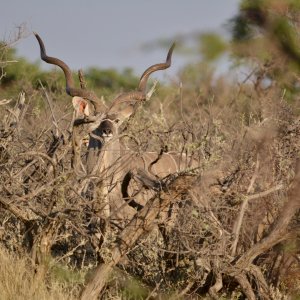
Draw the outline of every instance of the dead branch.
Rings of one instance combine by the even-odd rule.
[[[24,222],[35,221],[39,220],[42,218],[34,212],[28,207],[24,206],[21,207],[13,203],[15,202],[14,199],[6,199],[2,197],[0,197],[0,202],[4,207],[18,218]]]
[[[247,270],[248,272],[252,263],[256,257],[270,249],[274,246],[282,241],[286,238],[287,230],[289,224],[291,220],[297,212],[300,207],[300,202],[299,198],[300,192],[300,161],[298,158],[296,165],[295,177],[287,196],[286,202],[283,207],[281,212],[278,217],[274,222],[268,235],[252,247],[241,256],[233,265],[234,266],[228,268],[226,272],[238,280],[242,287],[245,293],[249,299],[255,299],[253,292],[251,292],[248,281],[246,281],[246,277],[241,274]]]
[[[232,250],[231,254],[234,258],[235,255],[238,242],[243,219],[246,209],[248,204],[249,198],[245,198],[241,206],[240,212],[238,217],[234,225],[233,232],[234,240],[232,246]],[[259,156],[257,153],[257,158],[255,170],[250,182],[249,186],[247,190],[247,194],[249,194],[251,191],[253,187],[255,181],[258,175],[259,165]]]

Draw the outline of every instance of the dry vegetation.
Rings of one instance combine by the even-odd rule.
[[[74,275],[65,271],[65,275],[62,267],[59,271],[53,269],[53,273],[48,275],[46,284],[43,279],[37,279],[34,275],[34,270],[30,259],[27,255],[21,258],[21,257],[1,248],[0,251],[0,258],[1,266],[0,281],[1,299],[10,300],[16,300],[33,299],[37,300],[42,299],[60,299],[64,300],[77,299],[76,294],[78,294],[77,287],[73,284],[72,279]],[[68,276],[68,278],[64,278],[64,276]],[[77,275],[77,280],[80,278]]]
[[[120,136],[125,148],[142,154],[148,151],[155,151],[159,160],[163,151],[173,151],[183,158],[193,158],[193,167],[162,178],[145,178],[139,192],[152,192],[143,207],[129,217],[120,219],[103,214],[104,197],[101,183],[107,181],[106,175],[79,175],[74,168],[73,115],[70,98],[49,86],[30,87],[10,101],[1,98],[0,107],[0,247],[0,299],[223,299],[297,299],[300,295],[299,233],[300,181],[300,139],[299,94],[297,83],[292,96],[282,82],[271,79],[271,84],[265,87],[261,81],[268,76],[257,71],[258,62],[254,71],[242,84],[215,77],[201,65],[188,68],[171,85],[159,87],[150,100],[139,106],[135,114],[122,125]],[[278,51],[280,60],[258,70],[269,74],[280,66],[284,67],[289,55]],[[93,192],[83,190],[86,182],[93,183]],[[88,150],[83,145],[81,154],[83,163]],[[126,207],[125,199],[119,198],[120,203]]]
[[[120,297],[125,294],[130,298],[168,298],[169,293],[185,298],[195,298],[208,294],[215,298],[226,297],[241,298],[244,292],[249,297],[268,299],[275,293],[273,300],[288,294],[299,294],[300,285],[298,256],[299,242],[298,234],[299,226],[299,172],[296,168],[299,150],[300,124],[293,105],[287,104],[280,89],[271,88],[258,95],[247,83],[237,88],[221,79],[215,83],[206,82],[205,86],[212,86],[207,92],[170,88],[164,89],[147,104],[142,106],[126,126],[127,133],[124,142],[139,151],[153,150],[159,153],[161,148],[191,154],[200,161],[196,174],[177,174],[176,180],[168,184],[168,197],[179,207],[173,227],[164,227],[163,219],[158,229],[151,224],[157,224],[156,199],[166,199],[162,191],[157,192],[149,207],[154,213],[150,218],[148,228],[142,223],[130,222],[121,227],[114,223],[115,241],[103,241],[103,229],[96,199],[90,200],[77,193],[76,186],[80,184],[71,167],[72,153],[70,123],[72,113],[69,104],[66,108],[57,100],[52,115],[49,109],[38,111],[36,99],[42,97],[50,99],[55,96],[42,90],[27,96],[21,94],[14,104],[2,104],[1,156],[1,245],[18,257],[27,257],[26,261],[19,259],[9,261],[16,263],[15,270],[20,270],[20,282],[13,284],[31,285],[30,293],[57,293],[55,283],[48,280],[59,263],[71,269],[65,279],[77,277],[71,272],[86,272],[100,263],[110,264],[115,251],[119,252],[118,238],[128,242],[121,252],[126,254],[121,261],[119,256],[113,263],[120,271],[110,278],[102,290],[102,298]],[[64,285],[65,291],[78,292],[84,282],[79,275],[72,285]],[[6,255],[1,255],[1,265],[8,264]],[[1,275],[11,283],[9,270]],[[1,292],[12,293],[11,288],[2,283],[5,287]],[[138,281],[132,288],[128,276]],[[44,286],[34,282],[46,282]],[[56,296],[44,295],[46,299]],[[174,197],[171,191],[178,191]],[[54,115],[57,122],[53,126]]]

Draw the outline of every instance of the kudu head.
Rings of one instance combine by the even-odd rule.
[[[43,42],[38,34],[34,32],[40,47],[40,51],[41,59],[50,64],[56,65],[62,69],[64,73],[66,82],[66,93],[73,97],[72,101],[77,117],[85,119],[87,123],[92,124],[89,128],[92,128],[87,133],[91,134],[89,145],[89,149],[95,149],[99,152],[105,143],[110,140],[118,134],[118,129],[122,122],[131,116],[134,111],[135,105],[140,102],[146,100],[147,88],[147,84],[149,77],[153,72],[166,69],[170,67],[172,54],[175,44],[172,45],[168,52],[166,62],[153,65],[146,69],[140,78],[137,90],[120,94],[113,100],[109,106],[106,106],[100,98],[98,98],[94,92],[86,89],[75,87],[71,70],[65,62],[57,58],[48,56]],[[94,157],[98,154],[94,153]]]

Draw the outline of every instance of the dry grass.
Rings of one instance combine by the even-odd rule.
[[[0,299],[5,300],[22,300],[26,299],[39,300],[55,300],[59,299],[64,300],[78,299],[78,286],[67,284],[61,280],[49,276],[47,281],[36,276],[35,277],[35,272],[30,259],[26,256],[20,257],[15,254],[9,252],[1,247],[0,250],[0,263],[1,267],[0,278]]]

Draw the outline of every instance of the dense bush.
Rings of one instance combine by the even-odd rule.
[[[178,82],[159,87],[151,99],[138,107],[134,116],[123,125],[121,135],[125,150],[130,149],[136,153],[155,152],[159,158],[162,151],[172,151],[197,161],[197,169],[178,172],[164,178],[156,178],[163,188],[153,188],[153,198],[129,220],[111,219],[109,232],[103,219],[101,186],[95,184],[94,190],[99,191],[97,198],[83,191],[84,182],[96,179],[77,175],[72,164],[74,154],[72,140],[74,133],[69,98],[63,94],[63,78],[59,71],[45,72],[23,60],[12,64],[2,64],[5,76],[1,76],[0,181],[0,241],[20,267],[20,274],[13,279],[5,255],[0,251],[0,264],[7,266],[0,279],[0,296],[12,298],[13,289],[4,280],[16,281],[15,287],[25,278],[23,287],[34,293],[37,287],[30,277],[36,277],[41,288],[37,291],[44,297],[53,298],[48,292],[63,298],[79,297],[79,290],[84,290],[82,277],[85,273],[87,286],[96,279],[104,286],[100,291],[103,299],[121,298],[126,299],[200,299],[204,297],[236,299],[297,299],[300,294],[299,238],[300,148],[299,96],[298,69],[299,7],[296,1],[242,1],[240,14],[231,23],[234,40],[227,44],[216,37],[206,35],[202,40],[212,47],[216,43],[218,55],[208,56],[209,60],[185,67],[178,76]],[[134,90],[138,82],[129,70],[122,73],[92,69],[86,72],[87,87],[106,87],[105,96],[112,97],[122,90]],[[235,63],[250,75],[235,83],[226,76],[216,76],[211,65],[221,51],[229,51]],[[15,53],[3,46],[2,62]],[[25,87],[18,80],[27,80],[25,93],[16,93]],[[9,95],[13,101],[4,101],[5,95]],[[96,268],[96,275],[92,276],[88,273]],[[140,189],[146,193],[152,186]],[[87,153],[83,144],[82,157]],[[107,278],[106,270],[113,270]],[[28,257],[28,262],[17,257]],[[43,289],[42,282],[49,288]],[[209,51],[206,46],[201,51]]]

